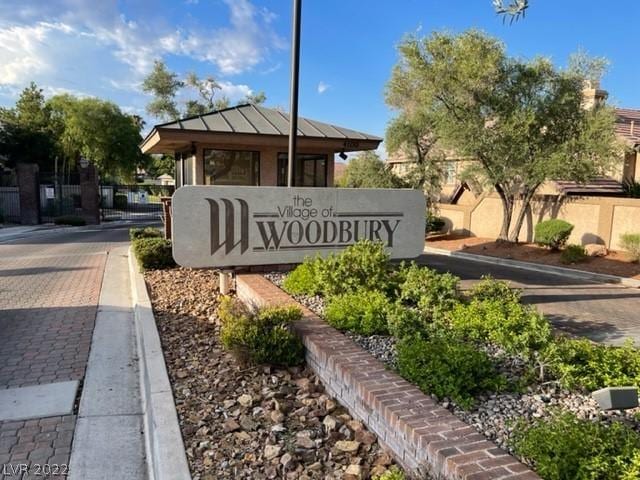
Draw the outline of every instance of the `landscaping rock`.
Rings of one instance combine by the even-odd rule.
[[[177,269],[145,272],[145,276],[149,286],[168,371],[172,383],[178,415],[193,480],[238,479],[345,480],[347,470],[353,465],[360,466],[363,479],[378,465],[387,468],[392,462],[391,457],[381,449],[377,441],[370,446],[353,440],[354,432],[347,426],[354,420],[344,408],[328,396],[312,371],[305,366],[288,368],[241,366],[220,345],[218,335],[216,276],[213,271]],[[342,426],[350,434],[348,438],[337,432]],[[361,446],[363,458],[353,457]],[[178,376],[178,370],[189,374]],[[368,431],[364,427],[359,435]]]
[[[595,244],[588,244],[584,246],[587,256],[592,257],[604,257],[608,255],[608,250],[605,245]]]

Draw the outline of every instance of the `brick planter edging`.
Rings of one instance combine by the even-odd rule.
[[[327,324],[319,317],[261,275],[255,274],[242,274],[236,276],[236,291],[239,299],[252,306],[298,305],[303,313],[303,319],[294,325],[305,346],[307,362],[324,384],[328,392],[343,404],[353,416],[364,422],[409,474],[418,478],[428,474],[438,478],[457,480],[482,480],[489,479],[532,480],[541,478],[525,465],[491,442],[413,385],[406,381],[344,335]]]

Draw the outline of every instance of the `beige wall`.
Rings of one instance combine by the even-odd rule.
[[[553,218],[563,219],[573,224],[574,229],[568,242],[578,244],[601,243],[614,250],[621,248],[619,242],[620,235],[624,233],[640,233],[640,199],[607,197],[565,198],[559,202],[556,197],[542,197],[532,203],[520,235],[520,241],[532,241],[535,225],[541,221]],[[472,195],[466,192],[461,199],[462,204],[453,205],[447,204],[438,204],[439,215],[444,218],[449,232],[470,234],[474,236],[489,238],[496,238],[500,230],[502,219],[502,206],[499,198],[494,195],[486,195],[478,198],[471,202]],[[520,205],[516,205],[516,211],[520,210]]]
[[[262,146],[247,146],[242,148],[251,151],[258,151],[260,154],[260,186],[277,186],[277,157],[279,152],[286,151],[286,148]],[[197,148],[197,160],[194,169],[194,177],[198,186],[204,184],[204,149],[219,149],[238,150],[238,145],[223,145],[219,144],[213,145],[199,144]],[[334,151],[320,148],[299,148],[298,153],[326,154],[328,159],[327,172],[327,186],[333,186],[334,160],[335,156]]]

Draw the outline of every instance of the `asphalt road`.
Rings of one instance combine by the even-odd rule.
[[[468,288],[484,275],[490,275],[498,279],[508,280],[516,287],[524,289],[522,300],[539,308],[557,328],[575,334],[585,336],[593,340],[613,344],[622,344],[626,338],[630,338],[640,345],[640,289],[628,288],[611,284],[592,283],[556,275],[528,271],[516,268],[477,262],[435,254],[425,254],[418,258],[419,263],[443,272],[449,272],[461,278],[462,289]]]

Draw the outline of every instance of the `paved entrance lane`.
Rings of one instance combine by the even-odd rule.
[[[523,299],[526,303],[533,304],[546,314],[556,327],[571,333],[584,336],[596,341],[614,344],[622,344],[626,338],[634,339],[640,346],[640,289],[634,289],[608,284],[598,284],[554,275],[528,271],[516,268],[477,262],[435,254],[426,254],[419,257],[418,263],[443,271],[448,271],[462,278],[462,288],[468,288],[483,275],[490,275],[498,279],[509,280],[514,286],[524,289]]]
[[[43,386],[71,380],[83,381],[87,364],[106,259],[109,252],[119,246],[125,246],[128,241],[127,227],[109,228],[40,232],[0,244],[0,368],[0,390],[37,385]],[[17,465],[68,464],[71,444],[76,420],[74,414],[14,421],[0,421],[0,479],[37,478],[32,476],[3,476],[2,466],[8,464]],[[54,475],[48,478],[65,478]],[[62,467],[57,473],[65,473]]]

